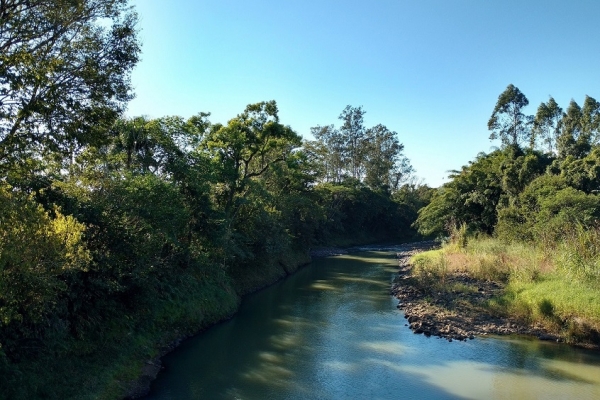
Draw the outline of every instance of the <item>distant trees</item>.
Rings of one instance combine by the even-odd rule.
[[[489,154],[480,154],[474,160],[451,175],[452,180],[435,191],[430,203],[419,210],[419,215],[415,225],[422,234],[442,234],[452,227],[464,224],[471,233],[482,232],[495,235],[507,240],[537,240],[545,246],[555,246],[567,231],[591,229],[597,227],[600,216],[599,200],[600,186],[600,145],[598,141],[600,120],[600,103],[587,95],[582,108],[573,99],[564,113],[552,97],[538,107],[535,117],[524,115],[522,108],[528,104],[525,96],[511,84],[499,97],[488,126],[493,132],[491,138],[501,138],[503,147]],[[540,143],[545,153],[535,149],[536,143]],[[528,148],[521,147],[524,142],[529,142]]]
[[[294,149],[301,145],[301,137],[289,127],[279,123],[278,110],[275,101],[271,101],[248,105],[243,113],[232,119],[225,126],[215,125],[210,128],[201,145],[211,154],[224,184],[223,189],[224,208],[228,214],[236,209],[235,202],[236,196],[243,194],[251,179],[260,176],[276,163],[284,162],[290,155]]]
[[[334,125],[311,127],[311,132],[316,140],[305,145],[306,150],[311,153],[317,162],[321,180],[325,182],[340,183],[349,178],[363,183],[374,190],[394,191],[407,181],[413,172],[410,162],[403,154],[404,146],[398,140],[397,133],[380,124],[368,129],[364,125],[363,117],[366,112],[360,107],[347,106],[342,112],[338,118],[344,122],[338,130]]]
[[[363,118],[366,113],[361,107],[354,107],[347,105],[338,118],[343,121],[339,131],[345,151],[348,164],[348,169],[351,177],[355,179],[359,179],[363,176],[365,167],[364,162],[366,155],[365,142],[366,130],[364,124]]]
[[[523,110],[529,103],[525,95],[511,83],[499,97],[488,123],[488,128],[491,132],[490,140],[500,139],[503,147],[521,148],[526,143],[530,149],[542,148],[549,154],[556,154],[560,158],[565,158],[569,156],[582,157],[589,153],[593,145],[600,143],[600,103],[590,96],[585,97],[583,109],[572,99],[566,111],[558,105],[553,97],[539,105],[535,116],[524,114]]]

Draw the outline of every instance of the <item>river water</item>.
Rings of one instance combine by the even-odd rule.
[[[179,348],[164,358],[165,369],[153,384],[150,399],[399,399],[600,399],[600,354],[553,343],[513,338],[479,338],[465,342],[449,342],[443,339],[412,334],[389,291],[397,266],[394,247],[381,251],[371,251],[317,260],[280,283],[246,298],[236,316],[183,343]]]

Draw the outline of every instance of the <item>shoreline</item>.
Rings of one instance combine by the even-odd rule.
[[[240,296],[240,302],[237,308],[233,313],[221,317],[211,324],[203,327],[195,333],[186,335],[182,335],[173,340],[167,345],[161,348],[158,356],[152,359],[145,360],[139,376],[135,379],[124,383],[125,388],[122,399],[129,400],[140,399],[146,397],[150,392],[152,383],[163,369],[162,358],[176,349],[184,341],[200,334],[214,326],[231,319],[235,316],[244,297],[257,292],[266,288],[293,274],[301,268],[310,264],[314,259],[348,254],[365,250],[371,247],[378,247],[371,245],[366,245],[362,246],[338,247],[322,247],[315,249],[311,249],[308,254],[311,260],[298,262],[293,268],[286,268],[281,264],[282,274],[276,279],[267,279],[259,285],[254,287]]]
[[[411,276],[411,269],[410,258],[417,253],[435,248],[437,246],[422,246],[411,250],[397,253],[399,264],[398,275],[395,279],[390,293],[400,301],[397,308],[403,311],[407,326],[416,334],[423,334],[427,336],[435,336],[446,339],[450,342],[455,340],[464,341],[471,340],[478,336],[497,335],[501,336],[510,335],[520,335],[538,338],[540,340],[564,343],[564,339],[540,325],[534,325],[512,318],[493,314],[485,305],[488,300],[502,293],[505,285],[499,282],[476,280],[463,273],[453,273],[448,276],[447,282],[468,289],[463,291],[443,292],[432,293],[425,288],[420,287]],[[590,349],[598,349],[599,345],[592,345],[585,343],[568,343],[575,346]]]
[[[266,288],[293,274],[303,267],[308,265],[311,261],[300,261],[292,268],[287,268],[282,264],[280,264],[281,274],[274,278],[267,276],[261,284],[239,295],[239,299],[236,309],[231,313],[217,317],[214,322],[202,327],[193,333],[181,335],[175,339],[170,341],[167,345],[160,348],[159,355],[151,359],[145,360],[139,376],[136,379],[126,382],[122,398],[126,400],[142,399],[150,394],[152,382],[156,379],[161,370],[165,370],[161,359],[181,345],[184,341],[192,338],[219,324],[229,320],[235,316],[239,310],[241,303],[246,296]]]
[[[398,274],[391,288],[391,294],[399,300],[397,308],[403,311],[406,324],[414,333],[443,338],[451,342],[456,340],[463,341],[471,340],[478,336],[497,335],[524,335],[548,341],[563,342],[561,338],[539,326],[530,326],[509,318],[490,315],[489,311],[476,304],[486,301],[503,290],[503,285],[496,282],[477,281],[464,274],[454,274],[448,279],[476,289],[473,293],[431,293],[418,287],[410,276],[411,267],[410,258],[417,253],[439,247],[438,243],[431,241],[401,243],[402,248],[397,254],[399,265]],[[142,399],[150,393],[151,384],[163,368],[161,359],[174,350],[185,340],[193,337],[235,316],[236,312],[226,316],[193,334],[181,336],[161,349],[160,355],[153,359],[145,361],[139,378],[129,382],[124,399]],[[337,256],[386,247],[375,245],[344,247],[327,247],[311,250],[309,254],[312,259]],[[242,296],[260,291],[291,275],[309,263],[302,263],[279,279],[269,282]],[[599,346],[589,346],[581,344],[573,345],[597,350]]]
[[[239,309],[239,305],[235,312],[220,319],[214,323],[202,328],[195,333],[190,335],[183,335],[172,341],[161,349],[158,356],[152,359],[144,361],[144,365],[137,379],[128,382],[123,399],[128,400],[140,399],[146,397],[150,392],[152,383],[163,369],[162,358],[177,348],[184,341],[200,334],[214,326],[226,321],[234,317]],[[320,247],[309,251],[310,262],[300,262],[292,269],[282,268],[284,274],[276,280],[270,280],[241,296],[240,305],[246,295],[252,294],[264,289],[293,274],[301,268],[306,266],[312,262],[312,259],[318,258],[331,257],[363,251],[367,251],[370,248],[377,248],[381,246],[367,244],[362,246],[338,247]],[[422,247],[425,244],[432,244],[435,242],[410,242],[401,244],[410,249]]]

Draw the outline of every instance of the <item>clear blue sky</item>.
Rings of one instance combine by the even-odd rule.
[[[447,170],[460,168],[482,151],[487,152],[496,144],[488,140],[487,122],[500,93],[512,82],[529,98],[528,113],[534,114],[539,104],[552,95],[564,109],[573,97],[581,106],[586,94],[600,100],[600,1],[509,0],[431,1],[377,0],[367,1],[345,0],[253,0],[132,0],[140,16],[140,37],[143,43],[142,58],[131,78],[137,96],[129,105],[128,114],[155,117],[179,115],[187,118],[201,111],[212,112],[211,121],[225,123],[244,109],[247,104],[272,99],[278,102],[281,121],[309,139],[311,126],[339,123],[337,117],[346,105],[364,106],[367,127],[380,123],[397,132],[418,175],[429,185],[437,186],[447,181]]]

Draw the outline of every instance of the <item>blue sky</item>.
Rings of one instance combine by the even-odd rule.
[[[581,105],[586,94],[600,100],[600,1],[450,0],[429,1],[379,0],[366,1],[344,0],[299,1],[183,0],[132,0],[140,16],[140,38],[142,42],[142,60],[131,75],[136,97],[129,105],[128,116],[145,115],[153,118],[169,115],[192,116],[201,111],[212,113],[211,121],[225,123],[244,109],[247,104],[274,99],[278,103],[281,121],[309,139],[311,126],[339,123],[337,117],[346,105],[361,106],[366,110],[365,122],[368,127],[381,123],[397,133],[418,175],[429,185],[438,186],[447,181],[447,171],[460,168],[482,151],[487,152],[496,144],[488,140],[487,122],[499,95],[511,82],[529,98],[528,113],[534,114],[538,105],[552,95],[564,109],[572,98]]]

